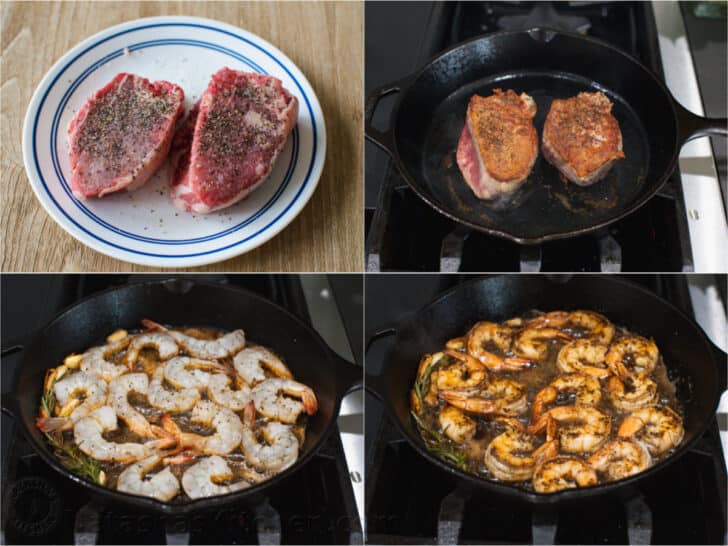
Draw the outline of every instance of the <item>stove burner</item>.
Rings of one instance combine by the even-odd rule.
[[[573,33],[586,34],[591,27],[591,23],[586,17],[562,14],[559,14],[550,1],[543,3],[535,3],[529,13],[522,15],[505,15],[500,17],[497,22],[498,27],[504,30],[523,30],[538,27],[545,27]]]

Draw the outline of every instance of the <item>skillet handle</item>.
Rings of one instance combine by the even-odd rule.
[[[720,348],[711,342],[710,342],[715,358],[716,363],[718,367],[719,387],[721,392],[728,390],[728,355]]]
[[[338,396],[342,398],[352,392],[363,388],[364,373],[362,367],[359,366],[341,357],[332,351],[336,365],[335,371],[336,375],[337,392]]]
[[[407,77],[374,89],[367,98],[365,109],[365,138],[386,152],[393,158],[395,146],[394,147],[393,128],[391,127],[383,131],[376,129],[372,124],[372,120],[378,104],[381,99],[393,93],[396,93],[409,87],[412,76]]]
[[[696,115],[685,108],[677,102],[675,104],[678,116],[679,136],[681,144],[693,139],[704,136],[728,136],[728,119],[724,118],[708,118]]]
[[[385,383],[383,374],[381,375],[366,373],[365,384],[365,390],[381,401],[383,400],[384,394]],[[365,354],[367,353],[373,344],[380,340],[388,338],[396,334],[396,329],[393,327],[378,328],[367,334],[365,345]]]
[[[10,380],[3,382],[8,384],[10,390],[2,392],[1,401],[2,412],[14,419],[15,419],[18,414],[18,401],[12,389],[16,386],[15,375]],[[15,355],[19,355],[24,348],[24,344],[20,343],[12,343],[7,347],[2,349],[0,354],[1,358],[7,362],[7,359],[11,358]]]

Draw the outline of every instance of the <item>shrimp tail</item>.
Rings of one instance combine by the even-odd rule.
[[[170,455],[163,458],[163,463],[167,465],[181,465],[189,463],[195,459],[200,456],[200,452],[196,450],[192,449],[183,449],[180,445],[179,451],[173,451]]]
[[[317,399],[314,392],[309,389],[304,389],[302,395],[302,400],[305,410],[308,415],[313,415],[317,412],[318,408],[318,404]]]
[[[73,426],[73,422],[69,419],[65,417],[40,417],[36,419],[36,427],[43,432],[48,432],[70,430]]]
[[[155,425],[151,425],[152,432],[156,435],[155,436],[161,440],[160,446],[163,450],[171,447],[177,444],[178,442],[176,435],[169,431],[159,426]]]
[[[169,330],[162,325],[158,323],[148,319],[142,319],[141,322],[144,327],[151,331],[160,331],[165,332]]]
[[[171,435],[177,437],[181,434],[181,430],[175,421],[171,417],[168,413],[164,413],[161,418],[162,430]]]
[[[256,410],[254,402],[250,401],[244,408],[243,413],[243,420],[245,424],[252,427],[253,424],[256,418]]]

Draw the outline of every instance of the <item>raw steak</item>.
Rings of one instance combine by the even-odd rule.
[[[476,95],[472,96],[468,106],[465,126],[461,134],[456,155],[457,163],[467,183],[479,199],[491,199],[514,192],[527,178],[538,155],[538,136],[532,120],[536,113],[536,105],[532,98],[523,92],[519,96],[512,90],[495,89],[493,95],[486,98]]]
[[[162,164],[168,154],[176,122],[183,112],[184,91],[178,86],[165,81],[151,82],[145,78],[121,72],[108,84],[93,95],[76,114],[69,124],[68,133],[71,168],[71,189],[77,198],[98,197],[123,189],[132,190],[144,184]]]
[[[588,186],[604,178],[615,162],[624,157],[622,146],[622,136],[618,122],[611,113],[612,103],[602,92],[589,93],[583,92],[576,96],[565,100],[555,99],[552,103],[545,122],[542,141],[542,150],[545,158],[552,164],[569,180],[580,186]]]
[[[244,198],[267,178],[279,153],[296,123],[298,112],[298,101],[282,85],[280,80],[270,76],[235,71],[224,67],[214,75],[205,92],[175,136],[172,148],[171,193],[176,208],[197,213],[206,213],[227,207]]]

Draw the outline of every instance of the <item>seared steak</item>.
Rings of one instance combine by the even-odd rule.
[[[569,180],[581,186],[588,186],[604,178],[615,162],[624,156],[622,148],[622,136],[618,122],[611,113],[612,103],[602,92],[589,93],[583,92],[574,97],[564,100],[557,99],[553,101],[546,119],[543,133],[542,150],[545,158],[552,164]]]
[[[538,155],[538,136],[532,120],[536,113],[536,105],[532,98],[524,93],[518,95],[512,90],[495,89],[493,94],[487,98],[475,95],[470,99],[467,111],[466,122],[459,141],[456,157],[458,165],[467,183],[479,199],[490,199],[514,192],[527,178]]]
[[[77,198],[99,197],[125,188],[129,190],[136,189],[146,182],[162,164],[168,153],[176,122],[183,112],[184,92],[176,85],[165,81],[151,82],[144,78],[130,74],[120,73],[108,84],[93,95],[76,114],[69,124],[68,139],[70,147],[71,177],[71,189]]]
[[[282,85],[280,80],[274,77],[223,68],[215,74],[199,102],[175,136],[172,155],[171,192],[176,208],[197,213],[206,213],[227,207],[245,197],[267,178],[279,153],[296,123],[298,112],[298,101]]]

